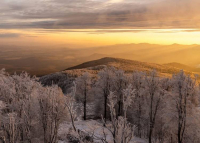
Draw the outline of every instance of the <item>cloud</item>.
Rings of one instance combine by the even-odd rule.
[[[14,38],[22,36],[20,35],[22,34],[14,33],[0,33],[0,38]]]
[[[0,38],[12,38],[25,37],[38,37],[36,35],[26,34],[16,32],[14,33],[12,32],[8,32],[0,31]]]
[[[125,0],[110,0],[106,3],[120,3],[124,1]]]
[[[146,31],[150,31],[151,30],[137,29],[99,29],[95,30],[89,29],[81,30],[83,29],[78,30],[80,29],[73,30],[67,29],[46,29],[38,30],[38,29],[34,31],[37,33],[81,33],[81,32],[93,34],[97,34],[101,33],[99,34],[112,33],[137,33]]]
[[[0,29],[19,29],[30,28],[53,29],[152,29],[156,28],[169,29],[199,29],[200,25],[200,11],[199,7],[200,1],[198,0],[141,0],[95,0],[35,0],[31,1],[23,0],[1,0],[0,3],[1,7],[0,8]]]

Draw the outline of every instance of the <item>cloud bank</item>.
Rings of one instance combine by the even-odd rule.
[[[93,29],[155,29],[159,28],[166,29],[199,29],[200,25],[200,8],[199,10],[200,0],[108,0],[40,0],[0,0],[0,29],[27,29],[25,28],[34,29]]]

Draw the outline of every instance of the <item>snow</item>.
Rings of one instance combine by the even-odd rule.
[[[102,126],[102,123],[98,122],[100,121],[92,120],[89,120],[85,121],[76,121],[75,124],[76,128],[86,133],[92,134],[94,131],[94,135],[100,138],[100,137],[104,137],[103,134],[103,129],[107,135],[106,138],[106,140],[109,142],[107,143],[112,143],[112,137],[110,133],[107,129]],[[61,124],[58,132],[59,136],[59,140],[60,139],[58,143],[68,143],[67,139],[66,138],[67,133],[68,133],[70,128],[72,128],[72,126],[70,122],[65,122]],[[131,141],[130,143],[147,143],[147,140],[138,138],[136,137],[134,137]],[[99,140],[95,140],[95,142],[100,142]]]

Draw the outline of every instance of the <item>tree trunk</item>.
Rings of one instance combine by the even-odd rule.
[[[138,135],[141,139],[141,109],[140,98],[139,101],[139,105],[138,118]]]
[[[118,116],[122,116],[122,105],[123,107],[122,103],[123,105],[122,100],[122,94],[120,94],[120,98],[118,104]]]
[[[105,93],[104,98],[104,118],[106,122],[107,116],[107,95]]]
[[[117,119],[119,115],[120,117],[121,115],[121,101],[119,99],[118,104],[118,114]]]
[[[179,130],[178,132],[178,143],[182,143],[181,139],[181,135]]]
[[[86,90],[84,94],[85,94],[84,97],[85,95],[84,100],[84,120],[86,120],[86,103],[87,97]]]
[[[149,138],[149,143],[152,143],[152,128],[150,126]]]
[[[149,132],[149,143],[152,143],[152,138],[153,124],[153,106],[154,94],[149,95],[151,96],[151,100],[150,103],[151,101],[150,106],[150,116],[149,114],[150,118],[150,124],[149,127],[150,125]]]

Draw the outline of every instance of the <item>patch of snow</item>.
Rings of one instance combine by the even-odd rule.
[[[76,128],[86,133],[90,134],[90,135],[94,133],[95,137],[101,138],[105,136],[104,135],[103,131],[105,132],[107,136],[106,137],[106,141],[107,139],[108,143],[112,143],[112,138],[111,134],[107,129],[102,126],[102,123],[95,120],[89,120],[85,121],[76,121],[75,124]],[[72,128],[72,126],[70,122],[65,122],[61,124],[58,132],[60,140],[59,143],[67,143],[67,140],[65,139],[68,133],[70,128]],[[131,141],[130,143],[147,143],[147,140],[134,137]],[[94,140],[96,143],[101,142],[98,140]]]

